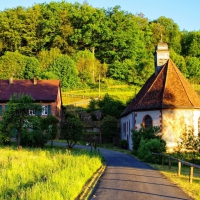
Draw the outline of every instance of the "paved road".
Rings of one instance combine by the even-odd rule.
[[[192,199],[187,195],[179,188],[173,184],[168,180],[159,172],[155,170],[151,167],[145,163],[139,161],[133,157],[129,155],[109,150],[101,149],[100,150],[106,161],[107,165],[106,169],[104,173],[98,182],[98,183],[90,197],[89,200],[187,200]],[[77,145],[76,147],[81,148],[86,148],[90,149],[90,147],[81,146]]]

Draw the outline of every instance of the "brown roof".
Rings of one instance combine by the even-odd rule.
[[[132,110],[148,110],[152,109],[171,108],[200,108],[200,99],[198,95],[180,71],[176,66],[170,58],[162,68],[157,75],[153,74],[147,81],[133,100],[126,108],[121,115],[122,116],[129,114]]]
[[[60,88],[60,81],[58,80],[37,80],[37,84],[34,84],[32,80],[13,80],[13,82],[11,85],[8,80],[0,80],[0,101],[3,102],[7,102],[14,93],[23,94],[27,94],[31,96],[35,101],[56,101],[58,92]]]

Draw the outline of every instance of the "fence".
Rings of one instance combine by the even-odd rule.
[[[175,158],[171,156],[159,153],[152,153],[153,156],[154,154],[154,159],[156,163],[156,156],[162,156],[162,165],[164,165],[164,159],[166,158],[168,159],[169,171],[171,168],[171,164],[172,160],[174,160],[178,162],[178,168],[177,175],[180,176],[181,174],[181,167],[183,164],[190,167],[189,176],[189,182],[192,183],[193,177],[194,168],[196,168],[200,169],[200,165],[196,165],[182,160]]]

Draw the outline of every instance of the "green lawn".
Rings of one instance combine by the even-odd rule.
[[[10,199],[27,200],[48,200],[52,199],[61,200],[74,200],[80,193],[87,182],[102,165],[102,160],[101,156],[94,152],[90,152],[83,150],[78,150],[72,151],[62,148],[48,149],[44,150],[38,149],[24,149],[18,150],[14,147],[0,147],[0,155],[1,153],[0,162],[0,199],[5,200]]]

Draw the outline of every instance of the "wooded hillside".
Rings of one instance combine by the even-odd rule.
[[[162,16],[153,21],[149,21],[142,13],[135,15],[122,10],[118,7],[107,9],[94,8],[86,3],[81,4],[77,3],[72,4],[65,2],[52,2],[50,3],[36,4],[32,7],[26,8],[19,7],[5,10],[0,13],[0,79],[7,79],[12,75],[17,79],[29,79],[36,76],[40,79],[60,79],[63,90],[83,88],[94,86],[100,77],[102,83],[107,83],[112,79],[131,84],[142,85],[146,80],[154,71],[154,61],[153,54],[156,44],[160,41],[162,33],[162,40],[168,44],[170,49],[170,56],[186,77],[194,82],[198,81],[200,73],[200,31],[189,32],[187,31],[180,31],[178,25],[171,19]]]

